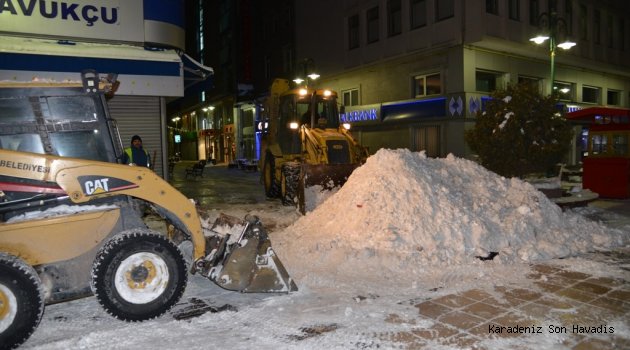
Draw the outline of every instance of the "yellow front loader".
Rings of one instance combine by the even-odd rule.
[[[238,218],[223,215],[210,227],[203,227],[195,204],[148,168],[115,164],[122,146],[116,142],[117,131],[107,112],[105,97],[109,85],[94,72],[83,75],[82,83],[0,83],[0,348],[16,348],[32,334],[41,320],[45,305],[94,295],[105,310],[116,318],[128,321],[142,321],[162,315],[180,300],[186,286],[188,273],[199,273],[225,289],[243,292],[290,292],[298,289],[273,251],[263,224],[255,217]],[[172,229],[161,232],[150,229],[142,218],[148,213],[159,215]],[[178,247],[185,239],[192,242],[192,257],[188,262]]]
[[[317,204],[316,198],[309,198],[310,193],[328,191],[342,186],[357,167],[364,163],[368,155],[367,149],[359,144],[349,132],[349,125],[341,125],[337,100],[337,93],[331,90],[300,87],[292,89],[286,79],[275,79],[270,90],[270,94],[265,103],[266,118],[259,131],[263,134],[261,154],[263,183],[266,195],[271,198],[280,197],[285,205],[296,205],[302,214],[313,209]]]

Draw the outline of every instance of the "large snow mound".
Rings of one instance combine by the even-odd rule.
[[[334,279],[334,276],[377,276],[389,280],[421,273],[426,266],[482,263],[476,256],[486,257],[492,252],[499,252],[492,263],[529,262],[571,256],[598,248],[609,248],[625,244],[623,232],[611,229],[571,212],[564,212],[530,184],[516,178],[507,179],[491,172],[474,162],[450,155],[445,158],[428,158],[424,154],[403,149],[393,150],[381,149],[351,175],[346,184],[336,193],[315,209],[284,230],[274,233],[273,244],[288,270],[298,282],[306,276],[312,282]]]

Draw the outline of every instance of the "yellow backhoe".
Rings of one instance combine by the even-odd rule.
[[[271,87],[270,94],[265,104],[266,119],[260,124],[259,131],[263,134],[261,155],[263,183],[266,195],[271,198],[280,197],[285,205],[296,205],[302,214],[313,209],[318,204],[316,192],[328,191],[343,185],[354,169],[364,163],[368,155],[367,149],[359,144],[349,132],[349,125],[341,125],[337,100],[337,93],[331,90],[300,87],[292,89],[286,79],[275,79]]]
[[[297,287],[274,252],[263,225],[256,217],[236,218],[222,214],[211,227],[203,227],[195,204],[148,168],[115,164],[122,150],[115,123],[107,113],[106,96],[111,91],[113,81],[101,78],[96,72],[83,72],[81,82],[54,83],[50,82],[0,82],[0,348],[14,348],[26,341],[39,324],[46,305],[94,295],[105,310],[116,318],[128,321],[142,321],[162,315],[180,300],[186,286],[188,272],[201,274],[225,289],[243,292],[268,292],[283,293],[296,291]],[[150,229],[142,218],[148,213],[159,215],[171,229],[163,232]],[[192,242],[192,260],[188,262],[178,246],[186,239]]]

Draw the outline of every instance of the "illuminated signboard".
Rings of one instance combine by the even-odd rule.
[[[34,0],[0,0],[0,32],[13,33],[28,36],[52,36],[71,39],[78,38],[97,39],[112,42],[120,42],[143,43],[148,42],[172,46],[180,48],[184,48],[184,37],[183,0],[62,0],[56,1]]]
[[[343,123],[372,122],[381,122],[381,110],[380,105],[364,105],[366,106],[346,107],[345,113],[340,114],[340,121]],[[357,108],[353,110],[349,110],[352,108]]]
[[[174,136],[174,142],[177,143],[181,143],[181,135],[177,134],[175,135]]]

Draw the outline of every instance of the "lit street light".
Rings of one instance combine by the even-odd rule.
[[[550,78],[550,92],[554,93],[555,69],[555,56],[557,47],[567,50],[576,45],[576,43],[571,41],[568,39],[569,29],[565,20],[557,15],[556,4],[555,0],[548,0],[548,12],[544,12],[539,15],[537,21],[539,29],[543,30],[544,32],[529,40],[537,44],[541,44],[548,40],[549,40],[550,62],[551,67]],[[560,34],[564,36],[564,41],[558,44]]]
[[[315,80],[321,76],[315,72],[314,65],[314,60],[311,58],[307,58],[298,63],[298,67],[303,69],[301,71],[295,79],[292,80],[299,85],[305,82],[304,87],[306,88],[308,85],[308,79]]]
[[[181,121],[181,118],[180,117],[176,117],[171,119],[173,120],[171,121],[175,122],[175,129],[177,129],[177,124],[180,119]]]

